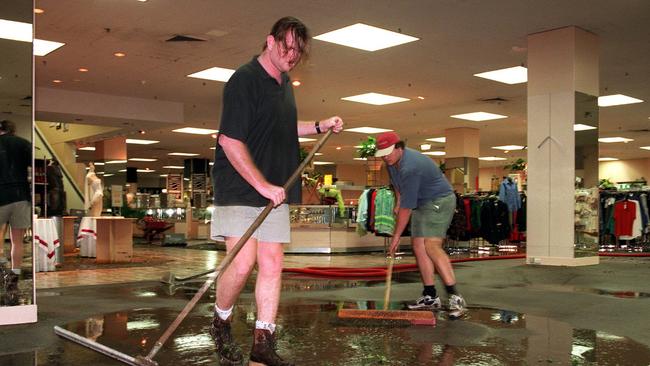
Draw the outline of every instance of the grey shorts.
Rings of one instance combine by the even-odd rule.
[[[241,237],[249,228],[265,207],[233,206],[217,206],[212,214],[211,227],[211,234],[210,236],[212,240],[223,240],[227,237]],[[288,243],[291,241],[290,234],[289,207],[286,203],[273,209],[257,230],[251,236],[261,242]]]
[[[453,193],[446,196],[437,198],[417,208],[412,211],[411,220],[411,237],[430,237],[445,238],[453,217],[456,205],[456,198]]]
[[[31,226],[32,207],[30,201],[20,201],[1,206],[0,207],[0,224],[4,224],[8,222],[12,229],[27,229]]]

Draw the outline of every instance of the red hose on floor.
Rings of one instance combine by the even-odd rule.
[[[316,267],[294,268],[285,268],[282,272],[302,274],[313,276],[333,278],[363,278],[386,277],[386,268],[381,266],[375,267],[356,268],[340,267]],[[490,256],[452,259],[450,260],[453,263],[494,260],[517,259],[527,258],[525,254],[515,254],[513,255]],[[650,257],[650,253],[599,253],[599,256],[608,257]],[[406,264],[402,265],[393,265],[393,273],[418,271],[416,264]]]

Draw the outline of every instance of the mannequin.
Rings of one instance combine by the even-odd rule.
[[[86,216],[93,217],[100,216],[103,208],[103,189],[101,180],[95,173],[95,168],[93,163],[89,163],[89,170],[86,176],[85,183],[85,202]]]

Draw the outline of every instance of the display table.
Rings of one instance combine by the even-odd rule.
[[[74,223],[78,216],[63,216],[63,236],[62,240],[63,248],[65,254],[74,253],[76,246],[75,244],[76,242],[74,235]]]
[[[134,219],[119,217],[105,217],[95,217],[96,241],[96,263],[131,262],[133,251],[133,223]]]
[[[33,226],[34,240],[37,246],[37,253],[35,253],[34,257],[36,264],[36,271],[39,272],[55,271],[56,250],[59,246],[59,239],[55,223],[53,219],[35,219]]]
[[[97,217],[83,217],[80,224],[77,239],[77,243],[80,249],[80,257],[96,257],[96,246],[97,238],[96,225],[96,221]]]

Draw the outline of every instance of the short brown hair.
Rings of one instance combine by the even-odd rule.
[[[3,120],[1,121],[0,122],[0,131],[2,131],[9,135],[11,135],[15,134],[16,128],[15,124],[11,121],[7,120]]]
[[[308,47],[311,36],[309,31],[305,24],[295,17],[289,16],[280,19],[273,25],[269,34],[274,37],[275,40],[283,43],[283,45],[287,50],[286,37],[288,32],[292,33],[297,49],[302,56],[306,56],[308,52]],[[265,41],[263,48],[264,51],[267,47]]]

